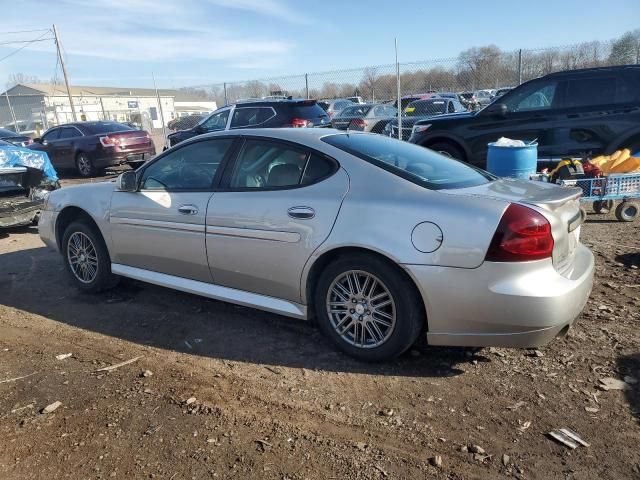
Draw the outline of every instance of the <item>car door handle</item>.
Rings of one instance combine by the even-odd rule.
[[[182,205],[178,208],[178,212],[185,215],[194,215],[198,213],[198,209],[195,205],[189,204],[185,205]]]
[[[296,206],[288,209],[287,213],[289,217],[297,219],[312,219],[315,215],[315,210],[312,208],[304,206]]]

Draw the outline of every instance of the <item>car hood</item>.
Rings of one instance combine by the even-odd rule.
[[[563,187],[551,183],[501,178],[482,185],[460,189],[440,190],[442,192],[459,195],[477,196],[507,201],[534,205],[549,211],[553,211],[567,203],[580,197],[583,191],[579,188]]]

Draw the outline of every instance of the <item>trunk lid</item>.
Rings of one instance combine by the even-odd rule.
[[[554,239],[554,248],[552,258],[554,266],[561,275],[569,277],[573,270],[573,262],[580,235],[580,227],[583,221],[580,209],[579,199],[582,193],[581,188],[563,187],[550,183],[507,179],[502,178],[482,185],[466,188],[446,190],[440,190],[448,194],[474,196],[488,198],[537,207],[537,210],[546,217],[551,226]]]
[[[151,146],[152,142],[150,135],[146,131],[140,130],[135,130],[133,131],[126,131],[109,133],[107,137],[113,140],[117,146],[124,150],[142,148]]]

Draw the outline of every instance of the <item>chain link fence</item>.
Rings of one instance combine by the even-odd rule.
[[[493,46],[468,49],[456,57],[395,64],[387,64],[342,70],[308,73],[278,77],[192,86],[160,94],[160,99],[152,93],[137,95],[125,88],[117,94],[104,95],[83,93],[73,96],[77,120],[113,120],[133,124],[150,132],[160,150],[164,145],[166,129],[176,117],[188,114],[176,108],[175,92],[183,92],[200,98],[213,109],[213,100],[219,106],[255,99],[294,97],[298,98],[327,99],[358,97],[365,101],[378,102],[396,102],[398,89],[401,97],[430,92],[451,92],[461,94],[512,87],[524,82],[556,71],[640,62],[640,47],[621,56],[614,41],[596,41],[561,47],[505,52]],[[16,129],[33,137],[53,126],[73,121],[70,104],[64,86],[42,84],[42,92],[17,91],[11,89],[0,96],[0,128]],[[202,108],[190,113],[205,114],[208,109]],[[480,104],[466,104],[470,108],[478,108]]]
[[[290,96],[303,98],[330,99],[359,96],[365,101],[382,102],[392,102],[396,100],[399,80],[401,96],[432,92],[451,92],[458,93],[514,87],[523,82],[557,71],[630,63],[612,53],[612,42],[595,41],[581,44],[541,49],[504,52],[495,47],[472,48],[456,57],[403,63],[399,64],[400,77],[396,76],[396,64],[388,64],[343,70],[309,73],[287,76],[194,86],[190,88],[203,91],[222,105],[253,99]]]

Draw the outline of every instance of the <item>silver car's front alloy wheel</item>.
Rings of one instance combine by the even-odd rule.
[[[359,270],[351,270],[341,274],[332,283],[327,293],[326,304],[328,316],[335,331],[348,344],[361,348],[375,348],[385,343],[393,333],[396,323],[396,308],[394,300],[389,290],[381,280],[370,273]]]
[[[96,278],[98,271],[98,258],[96,249],[92,241],[87,235],[82,232],[77,231],[70,236],[67,243],[67,257],[71,271],[80,282],[87,284],[93,282]]]

